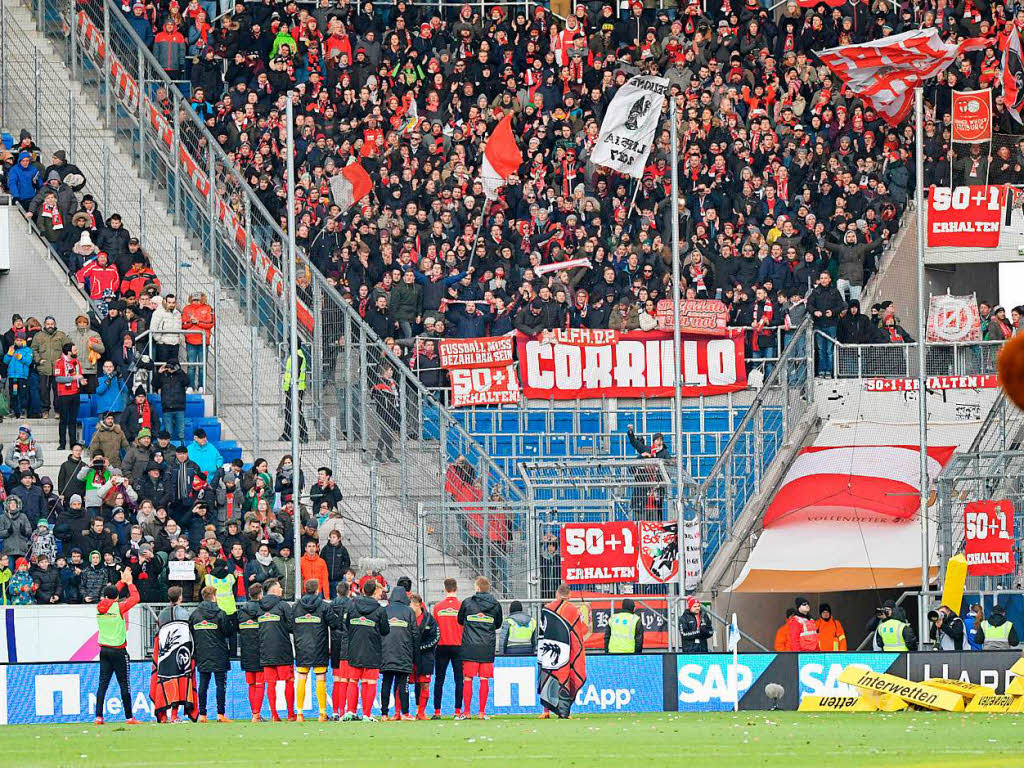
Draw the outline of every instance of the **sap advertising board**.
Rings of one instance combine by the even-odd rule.
[[[768,709],[773,704],[763,692],[766,682],[780,683],[786,691],[779,707],[794,710],[803,695],[852,695],[853,689],[837,680],[844,667],[857,664],[876,672],[889,672],[918,681],[931,674],[1001,687],[1011,679],[1006,672],[1020,654],[1015,651],[996,652],[884,654],[880,653],[740,654],[735,665],[730,654],[612,656],[594,655],[588,658],[588,681],[576,698],[575,713],[600,713],[675,711],[730,711],[738,694],[740,710]],[[0,666],[0,724],[87,722],[94,718],[98,665],[94,663],[60,663],[52,664],[12,664]],[[536,666],[531,657],[497,659],[488,710],[495,715],[539,713]],[[148,697],[151,663],[132,662],[130,672],[135,717],[152,721],[152,705]],[[235,666],[228,677],[228,717],[242,719],[250,716],[244,675]],[[104,711],[115,720],[123,714],[116,685],[109,692]],[[444,696],[444,711],[453,711],[453,685],[449,677]],[[303,709],[312,712],[312,686],[308,687]],[[278,701],[283,704],[283,683],[278,685]]]

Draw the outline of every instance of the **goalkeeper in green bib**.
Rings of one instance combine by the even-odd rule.
[[[120,689],[123,708],[127,723],[135,725],[138,721],[134,718],[130,688],[128,654],[126,648],[127,614],[140,600],[139,592],[133,583],[131,568],[125,568],[120,581],[115,585],[105,587],[100,601],[97,605],[97,612],[100,672],[96,701],[96,725],[104,724],[104,708],[106,701],[106,693],[112,676],[116,676]],[[119,599],[123,587],[128,589],[128,599]]]

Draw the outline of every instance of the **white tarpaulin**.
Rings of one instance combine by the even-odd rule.
[[[609,105],[602,123],[598,139],[591,157],[592,162],[638,179],[642,177],[644,169],[660,119],[662,108],[668,92],[668,78],[639,76],[632,78],[620,88]]]

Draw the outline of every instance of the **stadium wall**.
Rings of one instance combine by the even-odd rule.
[[[852,695],[853,689],[837,680],[844,667],[853,664],[919,681],[929,677],[945,677],[994,686],[1001,693],[1012,677],[1007,670],[1019,657],[1019,651],[992,652],[884,654],[880,653],[740,654],[734,666],[731,654],[646,654],[638,656],[591,656],[588,660],[588,681],[577,697],[574,713],[626,713],[672,711],[731,711],[734,690],[739,690],[741,710],[768,710],[772,705],[763,692],[767,682],[779,683],[786,689],[779,708],[793,710],[803,695]],[[94,716],[98,666],[93,663],[60,663],[56,664],[11,664],[0,666],[0,724],[32,724],[90,722]],[[536,665],[532,657],[497,658],[488,712],[495,715],[536,714],[540,709],[536,693]],[[135,717],[143,721],[153,721],[149,688],[150,662],[132,662],[130,675]],[[227,716],[247,720],[250,715],[244,676],[235,664],[228,676]],[[122,714],[119,694],[114,685],[104,705],[106,715],[116,719]],[[445,689],[444,710],[453,710],[453,687],[450,680]],[[311,685],[303,709],[313,708]],[[279,683],[278,700],[283,699],[283,683]]]

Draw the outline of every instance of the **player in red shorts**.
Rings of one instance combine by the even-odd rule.
[[[372,709],[376,693],[376,686],[382,659],[382,637],[389,633],[390,627],[386,610],[379,602],[383,594],[383,589],[377,581],[371,580],[363,586],[363,594],[353,600],[345,622],[348,645],[346,650],[350,683],[344,720],[360,719],[356,711],[360,688],[362,689],[363,719],[373,721]]]
[[[474,678],[480,677],[479,692],[480,701],[478,718],[487,720],[486,707],[493,671],[497,632],[503,624],[503,613],[500,605],[490,592],[490,581],[482,575],[475,580],[476,594],[462,602],[458,615],[458,622],[463,625],[462,650],[464,684],[463,693],[464,715],[455,719],[464,719],[470,716]]]
[[[280,721],[277,708],[276,682],[281,681],[285,682],[285,694],[288,720],[293,722],[296,718],[294,705],[294,659],[291,639],[292,623],[292,610],[290,605],[282,599],[283,590],[277,579],[270,579],[264,584],[265,596],[259,601],[260,612],[258,617],[260,650],[260,659],[263,669],[264,681],[268,687],[267,696],[273,721]]]
[[[435,660],[434,650],[439,639],[438,625],[424,604],[422,597],[414,593],[409,593],[409,600],[419,628],[419,645],[414,660],[414,666],[410,681],[414,686],[417,705],[416,720],[427,720],[426,708],[430,694],[431,673],[434,668]]]
[[[259,601],[263,595],[263,585],[255,582],[249,588],[248,593],[250,602],[246,603],[238,608],[237,615],[239,624],[238,631],[241,668],[244,672],[249,690],[249,700],[253,722],[262,721],[260,714],[264,697],[265,684],[260,656],[259,627],[258,617],[261,612]]]
[[[336,597],[331,601],[330,652],[333,685],[332,690],[332,701],[335,719],[341,719],[345,712],[345,707],[352,680],[351,669],[347,661],[347,636],[345,623],[352,604],[349,594],[349,584],[342,582],[336,586]]]

